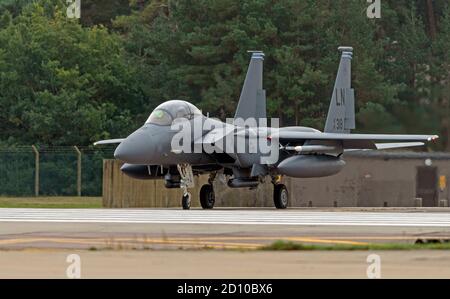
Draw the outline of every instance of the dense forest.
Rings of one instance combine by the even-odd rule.
[[[163,101],[176,98],[191,101],[206,113],[219,118],[231,117],[235,109],[249,60],[248,50],[262,50],[266,53],[264,83],[267,91],[269,116],[280,118],[282,125],[306,125],[322,129],[339,60],[338,45],[354,46],[353,84],[357,93],[357,132],[416,133],[438,134],[442,137],[435,146],[436,150],[450,150],[450,6],[448,0],[381,0],[381,19],[369,19],[366,14],[369,3],[363,0],[81,0],[81,19],[69,19],[66,14],[66,0],[0,0],[0,145],[8,146],[37,144],[54,146],[69,145],[88,145],[98,139],[122,137],[143,124],[153,108]]]

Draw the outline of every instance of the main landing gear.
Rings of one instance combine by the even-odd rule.
[[[213,182],[215,178],[216,174],[212,173],[209,178],[208,182],[209,183],[202,186],[200,192],[200,202],[203,209],[213,209],[215,202],[215,195],[213,187]]]
[[[200,192],[200,199],[201,207],[204,209],[213,209],[215,202],[215,194],[213,188],[214,187],[210,184],[206,184],[202,186]]]
[[[193,173],[191,165],[187,164],[181,164],[176,166],[181,177],[180,182],[180,186],[183,190],[183,194],[181,202],[183,210],[188,210],[191,206],[192,196],[188,189],[194,187],[194,180]],[[286,209],[289,204],[289,196],[288,191],[285,185],[280,183],[280,177],[272,177],[272,182],[274,185],[273,199],[275,207],[278,209]],[[203,209],[213,209],[215,202],[215,194],[213,186],[213,182],[215,178],[216,174],[213,172],[208,180],[208,184],[203,185],[200,190],[200,204]]]
[[[287,188],[284,184],[279,183],[280,179],[278,177],[277,179],[273,179],[272,182],[274,185],[274,191],[273,196],[274,204],[277,209],[285,209],[288,207],[289,201],[289,196]]]
[[[286,209],[288,206],[288,191],[285,185],[281,184],[276,184],[278,185],[274,185],[274,194],[273,198],[274,200],[274,204],[277,209]]]

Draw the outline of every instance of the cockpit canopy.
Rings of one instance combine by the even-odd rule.
[[[146,122],[146,124],[153,124],[165,126],[171,125],[174,120],[179,118],[192,119],[197,116],[202,115],[201,111],[196,107],[190,103],[185,101],[177,100],[172,100],[163,103],[154,109],[150,116]]]

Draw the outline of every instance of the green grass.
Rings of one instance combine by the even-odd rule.
[[[102,208],[102,197],[0,197],[0,208]]]
[[[330,245],[305,244],[286,241],[277,241],[269,245],[262,247],[261,250],[274,251],[311,251],[315,250],[324,251],[354,251],[358,250],[362,251],[375,250],[450,250],[450,242],[436,243],[411,244],[409,243],[373,243],[365,245],[346,245],[342,244]]]

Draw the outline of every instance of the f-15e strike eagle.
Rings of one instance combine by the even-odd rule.
[[[242,91],[234,118],[226,122],[204,116],[199,109],[187,101],[175,100],[164,102],[155,109],[143,126],[124,139],[118,139],[99,141],[95,145],[120,143],[114,153],[115,158],[125,163],[121,169],[125,174],[137,179],[164,179],[166,188],[183,188],[183,194],[181,202],[183,209],[189,209],[191,204],[191,195],[187,189],[194,187],[194,175],[209,174],[208,184],[202,185],[199,196],[202,209],[213,209],[215,201],[213,182],[218,174],[224,175],[230,188],[255,188],[266,178],[270,178],[274,186],[274,206],[279,209],[285,209],[289,204],[287,187],[279,181],[282,175],[299,178],[323,177],[333,175],[341,171],[345,164],[342,154],[348,151],[363,150],[374,150],[421,146],[439,137],[434,135],[401,135],[351,134],[350,130],[355,129],[355,101],[354,91],[351,87],[351,62],[354,48],[348,47],[338,47],[341,54],[340,63],[323,132],[309,127],[278,127],[268,126],[266,114],[266,94],[263,88],[263,69],[264,53],[257,51],[253,51]]]

